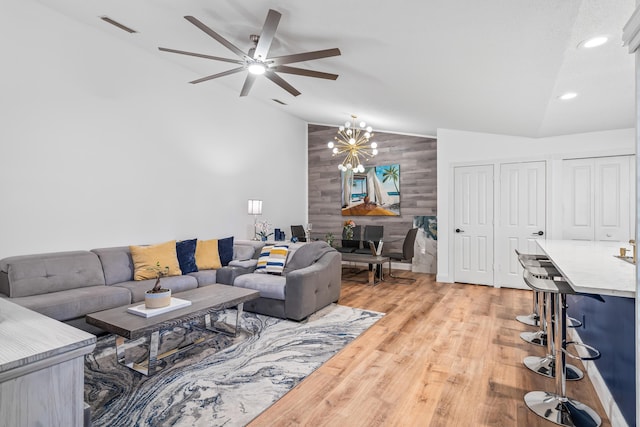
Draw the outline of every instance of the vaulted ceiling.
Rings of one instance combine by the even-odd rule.
[[[103,31],[124,43],[128,43],[182,71],[184,83],[233,68],[234,64],[161,52],[159,46],[233,59],[236,55],[183,18],[191,14],[245,52],[253,45],[248,35],[260,33],[269,8],[279,11],[282,15],[269,55],[274,56],[338,47],[343,55],[295,64],[301,68],[338,74],[336,81],[289,75],[281,76],[302,93],[295,98],[267,79],[259,78],[248,96],[311,123],[339,125],[355,114],[379,130],[435,136],[438,128],[538,137],[633,127],[635,114],[634,99],[634,60],[621,45],[622,29],[634,10],[634,0],[480,0],[401,0],[395,1],[335,0],[311,1],[289,0],[109,0],[37,0],[42,5],[87,25],[87,31]],[[213,96],[222,86],[240,93],[246,73],[240,73],[197,84],[199,89]],[[583,40],[596,35],[609,35],[609,43],[593,49],[577,48]],[[105,15],[137,31],[132,35],[99,19]],[[562,101],[557,97],[568,90],[579,94],[574,100]]]

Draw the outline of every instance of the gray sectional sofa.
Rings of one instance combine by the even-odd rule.
[[[81,329],[98,334],[103,332],[84,321],[85,314],[142,301],[147,290],[152,288],[154,280],[133,281],[134,269],[129,247],[113,247],[81,251],[49,253],[11,257],[0,260],[0,297]],[[296,320],[301,320],[323,307],[338,300],[340,294],[341,274],[341,257],[339,252],[322,242],[310,243],[308,248],[301,250],[305,244],[292,245],[283,275],[278,276],[253,272],[255,263],[240,260],[257,259],[263,244],[259,241],[235,241],[234,246],[234,259],[240,266],[229,266],[216,270],[205,270],[183,275],[162,278],[162,287],[171,289],[173,294],[217,283],[244,287],[259,290],[261,294],[260,298],[245,305],[245,310],[267,315]]]

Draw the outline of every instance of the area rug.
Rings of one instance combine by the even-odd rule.
[[[380,319],[384,314],[333,304],[310,316],[305,322],[296,322],[244,312],[241,324],[242,331],[234,338],[220,335],[187,351],[160,361],[161,370],[154,375],[146,377],[117,363],[113,335],[99,338],[95,351],[85,358],[85,400],[90,406],[93,426],[244,426],[266,409],[331,357]],[[160,352],[184,340],[190,341],[200,332],[187,328],[177,328],[162,334]],[[235,319],[235,310],[226,310],[219,320],[231,321]],[[144,347],[145,339],[133,343],[130,352],[135,353],[141,343]]]

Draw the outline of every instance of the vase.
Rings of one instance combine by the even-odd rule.
[[[345,236],[347,240],[352,240],[353,238],[353,229],[351,227],[347,227],[346,229]]]
[[[261,236],[261,241],[265,241],[266,243],[267,239],[267,236]]]
[[[160,308],[165,307],[170,305],[171,301],[171,289],[161,289],[161,292],[154,292],[150,290],[145,292],[145,306],[147,309]]]

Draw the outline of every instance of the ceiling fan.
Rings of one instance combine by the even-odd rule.
[[[241,59],[231,59],[184,51],[160,47],[160,51],[192,56],[237,64],[241,66],[223,72],[207,76],[190,82],[195,84],[247,70],[248,73],[241,91],[240,96],[247,96],[258,75],[263,75],[273,82],[295,96],[302,94],[277,74],[277,72],[333,80],[337,79],[338,75],[292,67],[285,65],[294,63],[341,55],[340,50],[336,48],[274,57],[269,57],[269,51],[281,16],[280,12],[270,9],[267,15],[262,31],[260,35],[250,35],[250,40],[254,42],[254,46],[246,53],[204,24],[193,16],[184,16],[187,20],[237,55]]]

